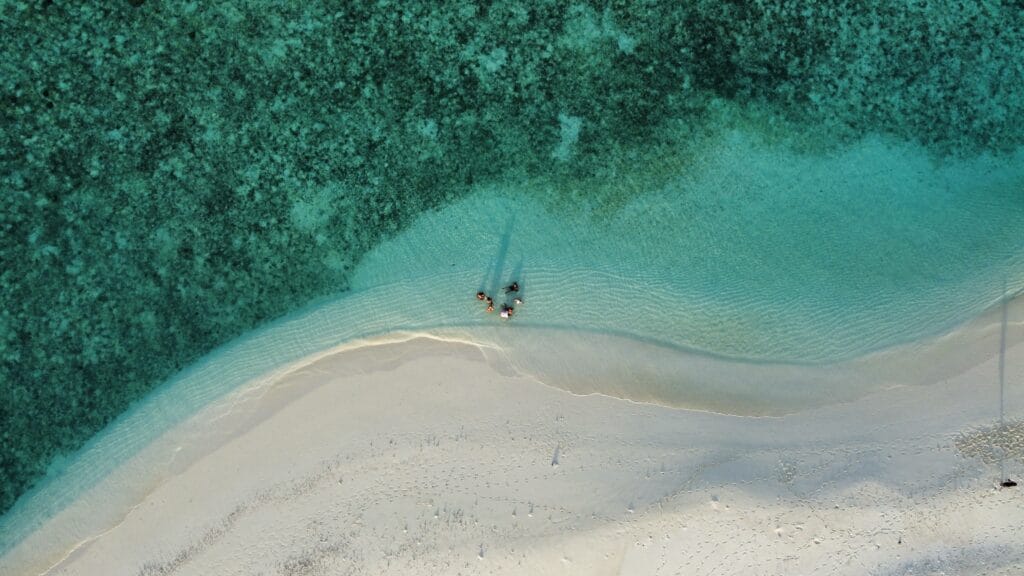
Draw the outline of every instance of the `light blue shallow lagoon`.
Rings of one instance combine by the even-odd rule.
[[[407,283],[422,293],[411,302],[387,302],[385,307],[413,311],[396,327],[413,328],[484,323],[494,319],[461,302],[479,288],[493,295],[515,278],[523,285],[525,304],[515,324],[606,331],[738,360],[795,363],[835,362],[951,329],[1024,286],[1024,157],[935,160],[916,147],[871,138],[825,155],[803,154],[765,144],[741,132],[731,131],[704,143],[658,188],[632,194],[612,211],[599,204],[545,204],[542,191],[515,184],[482,190],[460,203],[421,218],[408,232],[372,251],[352,278],[355,289]]]

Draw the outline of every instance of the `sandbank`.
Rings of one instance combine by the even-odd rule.
[[[496,343],[444,335],[397,335],[323,352],[230,392],[158,436],[0,557],[0,573],[66,575],[247,574],[832,574],[901,573],[1018,574],[1024,567],[1024,548],[1016,538],[1024,528],[1020,489],[999,488],[1000,478],[1024,474],[1024,307],[1017,301],[1008,310],[1003,399],[1005,427],[999,429],[1001,311],[993,311],[970,325],[931,342],[905,346],[835,368],[845,378],[871,380],[855,394],[814,402],[785,415],[727,414],[614,397],[616,376],[567,381],[552,367],[580,365],[580,350],[539,362]],[[780,381],[802,369],[751,365],[737,368],[742,375],[777,370]]]

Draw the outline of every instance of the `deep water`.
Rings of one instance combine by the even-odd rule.
[[[1024,138],[1024,12],[1018,2],[816,2],[518,2],[447,4],[404,2],[346,2],[329,8],[306,2],[41,1],[0,3],[0,512],[6,510],[62,455],[69,454],[153,387],[214,347],[318,297],[345,291],[363,256],[428,212],[436,212],[485,187],[524,184],[524,199],[571,218],[583,213],[607,223],[643,221],[630,211],[632,198],[646,194],[669,216],[651,216],[651,225],[730,210],[729,226],[763,217],[750,207],[767,207],[742,194],[681,194],[688,169],[703,161],[700,144],[737,129],[800,157],[842,155],[871,137],[915,147],[914,162],[933,163],[943,187],[900,196],[897,183],[858,194],[856,186],[823,196],[813,189],[779,196],[792,202],[766,221],[814,227],[833,217],[840,232],[867,224],[880,205],[878,226],[903,241],[871,258],[881,241],[856,246],[826,235],[820,242],[855,254],[851,286],[835,287],[827,270],[836,260],[810,260],[802,270],[838,299],[879,279],[905,302],[915,302],[913,290],[926,287],[934,304],[944,283],[955,286],[976,253],[993,273],[1016,269],[1024,185],[1012,170],[981,185],[941,170],[946,164],[1007,167]],[[720,268],[700,254],[676,254],[679,265],[700,267],[703,294],[715,293],[715,275],[735,271],[744,279],[776,262],[791,263],[786,244],[817,237],[765,231],[774,242],[766,255],[744,242],[678,241],[679,247],[731,246]],[[813,310],[823,295],[780,274],[771,285]],[[754,344],[730,341],[724,329],[698,348],[741,355]],[[824,198],[848,203],[858,218],[845,221],[836,205],[815,202]],[[689,234],[737,234],[733,227],[689,227]],[[948,269],[925,255],[960,259]],[[843,350],[861,351],[856,329]],[[909,217],[917,211],[931,224],[919,229]],[[666,238],[685,237],[675,228],[663,228]]]

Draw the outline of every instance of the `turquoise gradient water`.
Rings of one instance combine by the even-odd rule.
[[[528,301],[511,327],[582,329],[656,342],[675,350],[747,362],[828,363],[946,331],[1022,286],[1024,98],[1024,12],[987,4],[846,5],[794,10],[789,4],[508,2],[492,5],[387,4],[87,2],[4,3],[0,8],[0,167],[0,480],[0,514],[47,471],[52,478],[89,438],[173,375],[186,399],[154,415],[137,406],[155,425],[127,427],[120,454],[260,371],[347,339],[399,330],[496,326],[467,294],[520,277]],[[333,305],[324,325],[291,325],[276,354],[230,356],[234,339],[313,301]],[[101,472],[77,470],[85,482]]]
[[[937,161],[919,148],[880,139],[868,139],[821,157],[772,147],[733,130],[710,142],[659,189],[632,196],[614,213],[592,211],[584,205],[547,207],[532,201],[533,195],[512,185],[484,190],[445,210],[426,215],[404,234],[372,251],[353,277],[353,286],[368,289],[376,285],[411,282],[425,286],[424,307],[432,310],[453,293],[493,292],[514,277],[523,282],[527,303],[516,323],[605,330],[741,360],[808,363],[835,362],[903,342],[941,333],[981,312],[1008,292],[1024,285],[1024,156]],[[479,321],[455,307],[447,322]],[[458,281],[431,279],[438,274],[455,275]]]

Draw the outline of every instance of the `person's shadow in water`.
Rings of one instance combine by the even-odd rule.
[[[524,262],[521,256],[515,266],[509,270],[510,275],[503,279],[508,261],[512,235],[514,230],[515,216],[513,215],[508,221],[501,236],[497,252],[488,271],[484,275],[480,282],[478,290],[483,292],[494,299],[497,305],[507,299],[507,303],[511,303],[513,297],[518,296],[523,299],[522,276]],[[520,283],[520,291],[516,295],[504,293],[504,288],[513,282]]]

